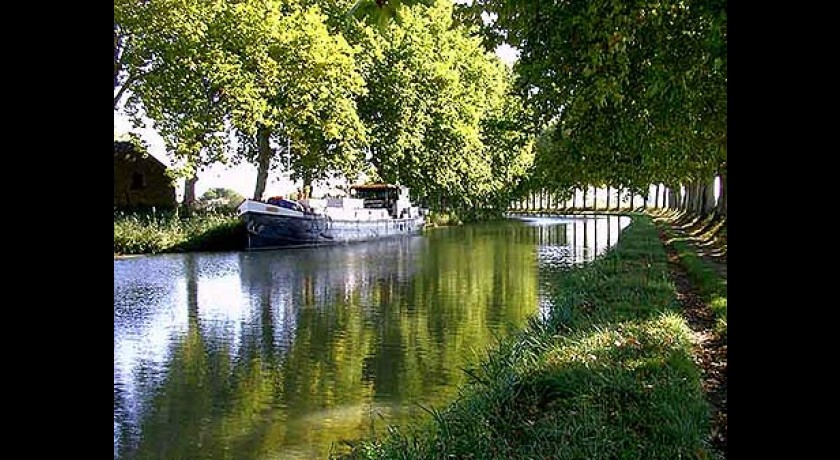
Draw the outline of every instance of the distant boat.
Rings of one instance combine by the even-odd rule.
[[[263,201],[245,199],[238,209],[240,218],[245,222],[248,236],[247,249],[267,249],[355,242],[416,233],[420,232],[425,224],[425,211],[410,203],[408,187],[386,184],[366,184],[350,186],[350,197],[301,200],[297,201],[275,196]]]

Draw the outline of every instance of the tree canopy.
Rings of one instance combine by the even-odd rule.
[[[189,172],[219,161],[248,161],[259,167],[254,197],[261,198],[270,172],[281,164],[306,185],[332,176],[356,177],[362,170],[386,181],[408,185],[429,204],[467,209],[502,207],[513,192],[546,187],[558,190],[589,185],[605,185],[642,190],[650,183],[689,184],[726,171],[727,8],[725,1],[671,0],[603,0],[558,2],[495,0],[477,0],[467,4],[428,0],[320,0],[309,2],[289,0],[115,0],[114,59],[115,108],[128,93],[128,110],[149,115],[166,141],[168,151]],[[512,71],[489,51],[504,42],[520,50]]]
[[[452,23],[452,4],[440,2],[433,6],[403,7],[401,21],[390,25],[387,33],[370,36],[364,46],[373,58],[365,76],[368,88],[367,94],[359,99],[359,109],[367,125],[371,127],[371,161],[383,180],[408,185],[425,198],[443,201],[453,206],[465,209],[479,204],[487,205],[507,194],[509,185],[523,175],[530,160],[530,141],[518,131],[523,104],[511,93],[513,74],[497,57],[487,52],[478,39],[470,36],[470,30]]]
[[[537,156],[539,176],[549,184],[573,186],[582,183],[640,187],[658,181],[677,183],[704,177],[720,170],[726,160],[727,9],[725,1],[670,0],[653,2],[645,0],[604,0],[559,2],[492,0],[477,0],[458,9],[462,19],[480,26],[485,42],[490,46],[505,42],[519,49],[521,55],[515,66],[518,76],[518,91],[535,114],[535,123],[542,133]],[[481,14],[495,19],[490,22],[480,21]]]

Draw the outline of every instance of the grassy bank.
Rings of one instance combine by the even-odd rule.
[[[240,220],[232,213],[196,213],[189,217],[175,213],[124,213],[117,211],[114,215],[114,254],[138,254],[172,252],[230,250],[242,249],[245,245],[245,229]]]
[[[390,430],[382,436],[356,444],[347,458],[373,459],[396,458],[480,458],[647,459],[710,458],[708,444],[708,406],[703,396],[699,372],[691,357],[690,329],[676,310],[676,292],[668,277],[666,254],[650,218],[637,215],[614,249],[593,264],[549,275],[551,308],[546,318],[532,321],[523,333],[489,352],[479,365],[465,371],[472,377],[458,399],[446,408],[428,410],[432,416],[422,425]]]

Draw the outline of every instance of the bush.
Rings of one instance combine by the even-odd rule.
[[[231,250],[242,249],[245,244],[245,233],[244,224],[231,212],[195,212],[187,217],[176,211],[159,213],[151,212],[131,212],[115,211],[114,218],[114,254],[133,254],[211,250]]]

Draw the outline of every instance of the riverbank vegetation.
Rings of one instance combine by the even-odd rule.
[[[120,255],[194,251],[241,250],[245,245],[245,227],[233,212],[194,212],[189,214],[174,212],[128,212],[114,211],[114,255]]]
[[[647,216],[636,216],[613,250],[590,265],[549,274],[550,307],[544,319],[534,319],[522,334],[501,344],[467,372],[471,380],[454,403],[444,408],[427,408],[432,417],[423,425],[390,429],[383,436],[356,444],[348,458],[645,458],[657,459],[710,458],[708,438],[708,407],[702,391],[699,372],[692,359],[691,331],[677,309],[675,286],[669,281],[666,256],[655,227]]]

